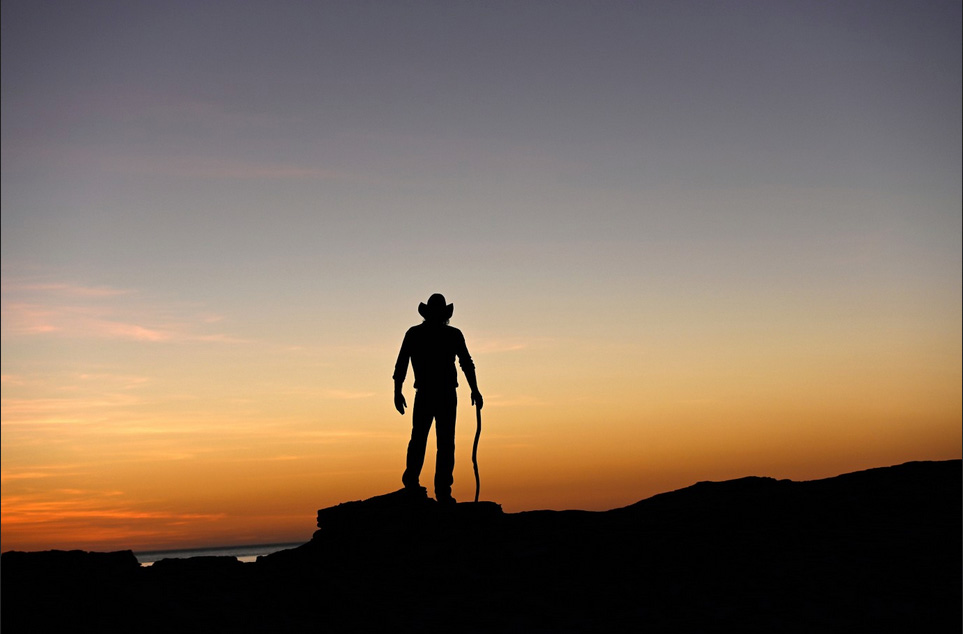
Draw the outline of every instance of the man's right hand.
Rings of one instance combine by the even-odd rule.
[[[400,392],[396,392],[394,397],[394,401],[396,409],[403,415],[405,413],[405,409],[407,405],[404,395]]]

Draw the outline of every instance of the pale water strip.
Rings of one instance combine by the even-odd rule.
[[[266,555],[283,550],[294,548],[301,545],[301,543],[283,543],[281,544],[267,544],[236,546],[174,550],[136,552],[134,553],[139,563],[143,566],[148,566],[161,559],[201,557],[206,556],[232,556],[245,563],[254,562],[258,556]]]

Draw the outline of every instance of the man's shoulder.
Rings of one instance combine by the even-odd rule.
[[[437,325],[425,323],[421,323],[413,326],[408,329],[405,336],[415,338],[419,337],[438,338],[453,340],[464,339],[463,333],[458,328],[448,325]]]
[[[447,335],[456,338],[464,338],[462,332],[457,328],[449,325],[445,325],[444,328]]]
[[[406,332],[405,337],[406,339],[415,341],[423,339],[423,338],[432,336],[432,330],[424,322],[410,327]]]

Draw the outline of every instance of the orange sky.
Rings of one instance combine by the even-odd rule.
[[[288,348],[264,342],[206,340],[180,333],[156,341],[105,332],[38,328],[33,332],[10,332],[16,313],[4,313],[5,351],[54,349],[52,367],[71,366],[86,359],[88,345],[128,366],[125,375],[99,368],[3,375],[3,549],[142,549],[307,540],[312,534],[316,509],[398,489],[409,422],[392,410],[390,371],[403,328],[379,330],[370,347]],[[509,512],[540,508],[611,509],[698,481],[756,475],[805,480],[912,460],[960,458],[960,331],[926,332],[864,332],[855,324],[792,339],[736,331],[725,337],[664,318],[656,334],[611,319],[610,327],[536,338],[487,336],[475,318],[464,327],[486,398],[480,460],[484,499],[496,500]],[[462,392],[454,495],[471,500],[475,488],[470,459],[473,413]],[[70,294],[76,303],[91,292],[61,288],[42,290],[43,297]],[[398,306],[396,323],[415,312],[410,301]],[[59,309],[51,303],[42,310],[52,320]],[[422,482],[432,482],[430,458]],[[773,331],[791,327],[776,321]]]

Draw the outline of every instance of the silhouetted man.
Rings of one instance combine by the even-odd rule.
[[[412,431],[407,450],[406,468],[402,479],[406,489],[419,490],[419,480],[425,457],[427,440],[433,419],[435,421],[437,446],[434,484],[436,500],[445,503],[455,503],[450,493],[453,480],[457,374],[454,363],[456,355],[471,390],[471,402],[480,409],[483,404],[482,396],[478,390],[474,366],[461,331],[447,324],[453,311],[453,304],[447,304],[443,295],[435,293],[429,298],[428,302],[419,304],[418,310],[424,319],[423,323],[412,327],[406,332],[396,364],[393,378],[395,387],[394,400],[396,409],[403,415],[407,405],[402,389],[410,360],[415,376],[414,386],[416,390],[412,416]]]

